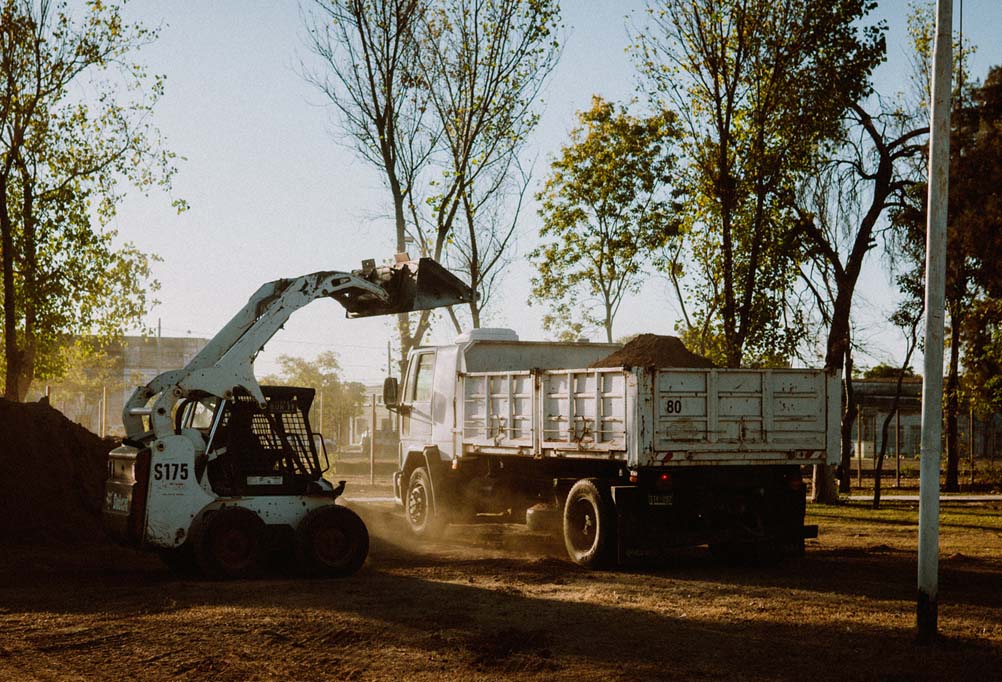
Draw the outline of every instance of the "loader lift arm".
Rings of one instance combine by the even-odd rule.
[[[333,298],[343,305],[349,318],[414,311],[469,302],[475,294],[470,288],[432,259],[409,260],[398,255],[395,264],[377,267],[372,260],[364,261],[362,269],[350,272],[321,271],[290,279],[279,279],[262,285],[241,309],[184,368],[164,372],[134,391],[123,409],[123,419],[128,439],[135,442],[159,439],[174,433],[173,407],[184,398],[211,395],[228,400],[243,391],[264,408],[267,402],[253,372],[253,362],[257,355],[294,312],[320,298]],[[149,417],[150,427],[147,431],[143,417]]]

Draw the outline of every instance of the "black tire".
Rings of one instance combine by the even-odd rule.
[[[347,577],[357,572],[365,562],[369,549],[369,535],[365,524],[357,514],[348,508],[332,504],[310,511],[301,521],[296,531],[296,547],[297,561],[305,574],[315,577]]]
[[[179,577],[189,577],[197,575],[199,569],[195,559],[194,551],[190,542],[186,542],[178,547],[170,549],[162,549],[158,551],[158,556],[171,573]]]
[[[588,568],[604,568],[613,564],[616,556],[616,515],[608,487],[596,479],[583,479],[576,482],[568,494],[563,510],[563,534],[566,548],[569,556],[575,563]]]
[[[239,507],[227,507],[207,514],[193,524],[191,540],[197,565],[207,577],[221,579],[245,578],[258,572],[262,564],[264,523],[258,515],[247,509]]]
[[[437,508],[429,473],[424,467],[417,467],[411,474],[403,500],[405,520],[411,532],[417,537],[430,540],[440,537],[444,531],[447,523],[441,510]]]

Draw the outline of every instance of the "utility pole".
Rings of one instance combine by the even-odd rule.
[[[917,640],[928,645],[936,640],[938,629],[938,597],[939,497],[942,426],[943,357],[946,239],[949,176],[950,122],[952,59],[952,18],[953,0],[937,0],[937,14],[931,99],[930,152],[928,187],[928,201],[925,304],[925,345],[922,402],[922,419],[918,554]]]

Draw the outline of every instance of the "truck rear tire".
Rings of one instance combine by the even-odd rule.
[[[262,538],[264,523],[258,515],[247,509],[239,507],[229,507],[208,513],[205,517],[195,522],[191,539],[197,564],[206,576],[212,578],[243,578],[254,574],[260,569],[263,547]]]
[[[420,538],[429,540],[437,538],[443,533],[447,523],[441,510],[437,508],[429,473],[424,467],[418,467],[411,473],[404,498],[404,513],[407,524],[412,533]]]
[[[301,521],[296,532],[296,552],[299,563],[307,575],[318,577],[345,577],[356,573],[366,561],[369,548],[369,536],[365,524],[357,514],[348,508],[332,504],[312,510]]]
[[[581,479],[574,484],[567,497],[563,513],[563,531],[565,546],[570,557],[575,563],[588,568],[604,568],[613,564],[616,554],[616,516],[615,509],[608,486],[597,479]]]

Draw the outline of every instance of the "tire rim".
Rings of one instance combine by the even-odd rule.
[[[424,486],[419,483],[413,486],[408,495],[407,513],[409,522],[415,527],[421,527],[425,523],[428,511],[427,496]]]
[[[567,539],[576,552],[588,552],[593,548],[597,540],[597,511],[588,499],[579,499],[572,502],[568,507],[568,522]]]
[[[353,545],[347,533],[341,528],[331,525],[325,525],[315,532],[313,540],[315,555],[323,562],[330,565],[340,564],[352,553]]]
[[[253,561],[255,549],[255,543],[248,533],[238,528],[229,528],[222,533],[215,545],[217,559],[222,566],[233,570],[238,570],[250,565]]]

